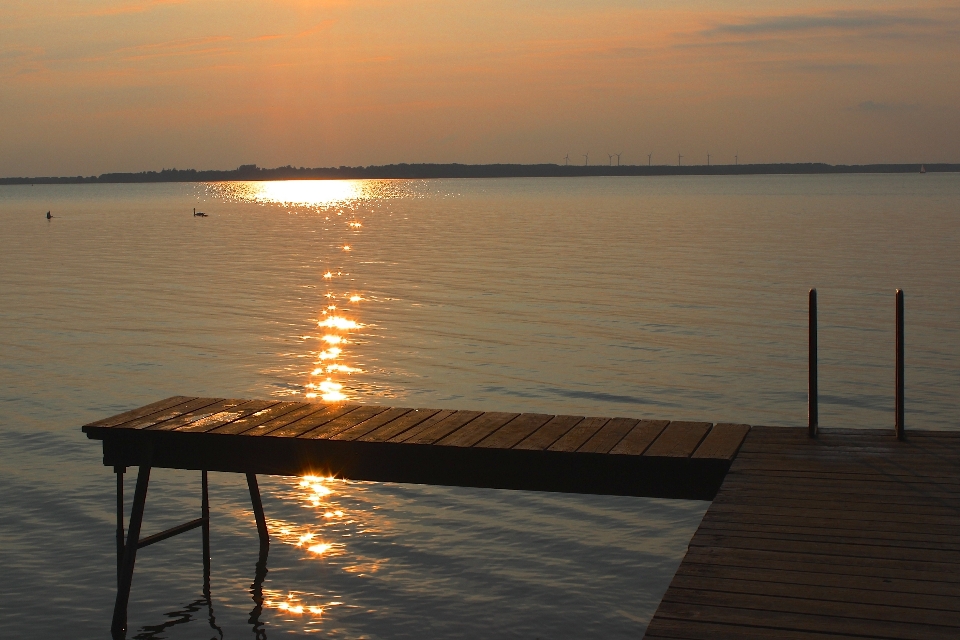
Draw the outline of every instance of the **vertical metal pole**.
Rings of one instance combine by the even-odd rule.
[[[126,544],[111,628],[111,635],[116,639],[125,637],[127,609],[139,540],[151,467],[146,465],[139,468]]]
[[[209,511],[208,482],[208,475],[206,470],[202,470],[201,475],[202,502],[201,507],[201,516],[203,520],[202,529],[203,577],[204,575],[204,594],[209,597],[209,591],[211,567],[210,554],[210,534]]]
[[[817,290],[813,287],[809,293],[809,351],[808,374],[808,434],[810,438],[816,438],[818,434],[818,390],[817,327]]]
[[[261,552],[269,546],[269,536],[263,508],[261,501],[256,475],[252,473],[247,473],[246,476],[259,536]]]
[[[896,387],[895,410],[895,427],[897,438],[902,441],[905,437],[904,428],[904,296],[902,290],[896,289],[896,368],[895,383]]]
[[[117,557],[117,580],[119,588],[121,578],[121,571],[123,562],[124,550],[124,500],[123,496],[125,467],[121,466],[115,466],[114,470],[117,476],[117,524],[116,535]]]

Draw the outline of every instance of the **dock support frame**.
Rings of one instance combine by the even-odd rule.
[[[202,531],[203,591],[205,598],[209,599],[211,567],[210,548],[210,524],[208,472],[201,469],[201,517],[170,528],[144,538],[140,536],[151,469],[150,463],[139,466],[135,492],[131,509],[129,525],[125,535],[124,528],[124,499],[123,495],[125,466],[114,466],[117,477],[117,592],[111,626],[111,635],[116,640],[125,639],[127,623],[127,612],[137,553],[142,548],[199,527]],[[247,482],[257,526],[260,548],[258,563],[258,573],[266,574],[266,561],[269,544],[268,530],[255,474],[247,473]]]

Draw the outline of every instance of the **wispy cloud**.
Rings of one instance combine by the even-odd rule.
[[[99,17],[144,13],[166,5],[175,5],[184,4],[187,0],[139,0],[141,1],[127,2],[109,3],[103,6],[82,11],[75,15]]]
[[[938,20],[931,18],[871,11],[858,11],[856,12],[833,12],[822,14],[801,14],[757,17],[739,22],[717,24],[701,32],[704,36],[725,35],[772,35],[831,30],[852,31],[894,27],[927,27],[942,24]]]
[[[879,102],[871,100],[867,100],[860,103],[851,109],[852,110],[871,113],[893,113],[914,112],[920,110],[920,105],[918,104]]]

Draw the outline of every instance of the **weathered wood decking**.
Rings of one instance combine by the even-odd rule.
[[[801,429],[753,427],[692,541],[687,553],[646,633],[646,638],[702,639],[781,638],[787,640],[810,640],[847,638],[960,639],[960,433],[908,431],[906,441],[896,441],[892,431],[827,430],[814,441]]]
[[[958,638],[960,627],[960,433],[911,431],[902,442],[890,431],[826,430],[811,440],[806,430],[726,424],[527,414],[175,397],[83,427],[89,438],[102,440],[106,466],[146,466],[289,475],[324,473],[352,479],[713,500],[676,575],[647,630],[646,638],[772,638],[821,640],[843,638]]]
[[[749,427],[745,425],[536,414],[396,408],[365,405],[175,397],[82,427],[90,438],[103,440],[106,466],[149,466],[280,475],[328,474],[350,479],[499,488],[698,499],[713,499]]]

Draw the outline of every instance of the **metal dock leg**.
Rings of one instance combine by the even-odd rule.
[[[120,570],[118,588],[111,628],[113,638],[123,638],[125,634],[127,609],[136,557],[140,539],[140,530],[143,517],[151,467],[142,465],[139,469],[126,544],[124,545],[123,560]]]
[[[204,583],[203,592],[208,599],[210,595],[210,577],[211,573],[210,540],[209,505],[208,486],[208,475],[206,470],[201,470],[201,489],[202,493],[201,502],[201,518],[203,522],[201,526],[202,534],[203,572]]]
[[[259,536],[261,552],[269,546],[269,536],[263,508],[260,496],[256,475],[248,472],[246,476]]]
[[[121,579],[121,569],[123,564],[124,548],[124,501],[123,496],[125,467],[117,466],[114,469],[117,476],[117,526],[116,535],[117,557],[117,582],[119,587]]]

